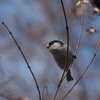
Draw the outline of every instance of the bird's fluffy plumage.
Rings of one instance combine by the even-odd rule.
[[[53,55],[54,58],[56,62],[61,69],[64,69],[65,65],[66,67],[66,72],[68,72],[67,80],[69,81],[73,79],[71,75],[71,73],[69,69],[69,68],[73,61],[74,60],[72,52],[70,47],[69,46],[68,60],[67,59],[67,45],[64,45],[64,43],[58,40],[53,40],[55,41],[51,41],[47,46],[47,47]]]

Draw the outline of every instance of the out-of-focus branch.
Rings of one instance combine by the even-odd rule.
[[[62,7],[65,20],[66,27],[67,41],[67,56],[65,62],[64,70],[62,74],[61,78],[56,89],[52,100],[55,100],[60,87],[62,82],[63,82],[64,78],[63,78],[66,71],[66,64],[68,64],[68,60],[69,46],[69,31],[67,19],[65,10],[63,0],[61,0],[61,3]],[[66,60],[67,60],[67,61],[66,62]]]
[[[83,13],[81,16],[81,26],[80,33],[77,44],[75,52],[75,56],[77,56],[78,51],[80,44],[81,39],[82,37],[83,31],[84,19],[84,9],[82,9]]]
[[[82,78],[90,66],[94,59],[95,58],[100,46],[100,41],[99,41],[96,48],[92,58],[87,66],[84,71],[80,76],[73,86],[72,87],[68,92],[61,100],[64,100],[69,94],[77,84]]]
[[[1,93],[0,92],[0,97],[2,97],[8,100],[10,100],[7,96]]]
[[[13,39],[20,52],[22,55],[22,56],[24,59],[26,63],[28,68],[31,73],[36,85],[38,92],[39,96],[39,100],[41,100],[41,94],[38,83],[34,74],[25,56],[21,48],[15,38],[10,30],[3,21],[2,23],[4,26],[6,28]]]
[[[45,85],[42,91],[42,100],[44,100],[43,97],[44,90],[46,89],[47,95],[47,100],[49,100],[49,98],[48,87]],[[46,97],[45,98],[46,100]]]

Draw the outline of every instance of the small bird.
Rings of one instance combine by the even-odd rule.
[[[77,57],[75,56],[74,56],[72,52],[70,47],[69,46],[68,59],[67,61],[67,45],[66,45],[62,42],[58,40],[54,40],[50,42],[47,46],[47,47],[51,53],[52,53],[55,60],[59,67],[64,70],[64,69],[66,65],[66,70],[67,74],[66,77],[68,82],[73,80],[73,78],[71,74],[71,72],[69,68],[70,66],[73,62],[73,60]]]

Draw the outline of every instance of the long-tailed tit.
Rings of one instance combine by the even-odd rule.
[[[66,65],[66,70],[67,74],[66,75],[67,81],[69,81],[73,80],[73,78],[71,74],[70,67],[69,69],[70,66],[73,62],[74,58],[76,58],[76,56],[74,56],[72,52],[70,47],[69,46],[68,59],[67,61],[67,45],[66,45],[62,42],[58,40],[54,40],[50,42],[47,46],[47,47],[51,53],[52,53],[55,60],[59,67],[64,70],[64,69]]]

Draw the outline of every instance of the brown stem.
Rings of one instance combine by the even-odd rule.
[[[49,100],[49,96],[48,87],[45,85],[42,91],[42,100],[43,100],[43,94],[45,89],[46,89],[47,95],[47,100]],[[45,98],[46,100],[46,97]]]
[[[66,27],[67,41],[67,58],[66,56],[67,62],[65,60],[65,63],[64,70],[59,82],[54,94],[53,99],[51,100],[55,100],[60,87],[62,82],[63,82],[64,78],[63,78],[66,71],[66,64],[68,64],[68,60],[69,46],[69,31],[67,19],[65,10],[63,0],[61,0],[61,3],[64,15]]]
[[[69,94],[77,84],[82,78],[90,66],[96,56],[97,53],[100,46],[100,41],[99,41],[96,48],[92,58],[87,66],[84,71],[80,76],[73,86],[72,87],[68,92],[61,100],[64,100]]]
[[[38,92],[39,96],[39,100],[41,100],[41,95],[38,83],[34,74],[25,56],[21,48],[17,42],[9,28],[8,28],[4,22],[1,23],[4,25],[5,29],[6,28],[13,39],[20,52],[22,55],[22,56],[24,59],[30,72],[31,72],[31,74],[35,82]]]
[[[82,37],[83,31],[84,19],[84,12],[81,17],[81,26],[80,33],[77,44],[75,52],[75,56],[77,56],[78,51],[80,44],[81,39]],[[84,11],[84,10],[83,9],[83,11]]]

